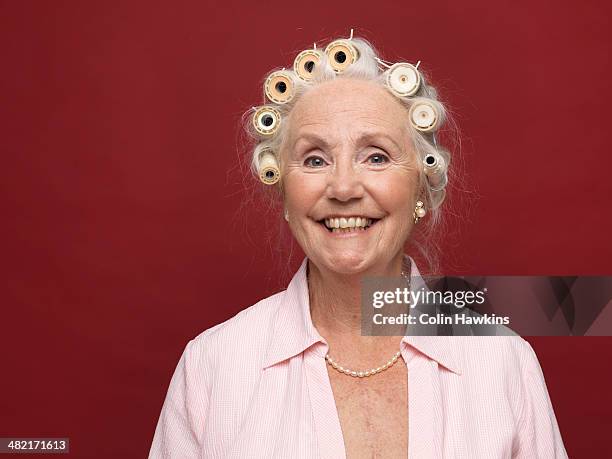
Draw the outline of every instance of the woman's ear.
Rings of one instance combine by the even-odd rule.
[[[420,200],[421,201],[425,202],[426,200],[427,195],[426,190],[424,185],[420,184],[421,185],[418,185],[415,191],[414,200],[415,202]]]

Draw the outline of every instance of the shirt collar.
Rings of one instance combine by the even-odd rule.
[[[305,257],[281,298],[281,300],[273,319],[273,334],[265,356],[263,369],[269,367],[301,353],[316,343],[323,343],[323,347],[327,347],[327,342],[320,335],[314,326],[311,319],[307,275],[307,266],[308,258]],[[455,351],[451,337],[441,336],[429,336],[409,335],[402,338],[402,342],[451,371],[460,374]],[[420,278],[420,273],[413,259],[405,254],[404,263],[411,265],[411,274],[413,281]],[[321,352],[321,357],[324,357],[326,350]],[[411,282],[412,286],[416,282]]]

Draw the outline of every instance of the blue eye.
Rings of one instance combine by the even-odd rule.
[[[385,155],[381,153],[377,153],[372,155],[367,159],[371,159],[373,158],[377,159],[372,163],[375,164],[383,164],[387,162],[388,162],[388,157]]]
[[[312,167],[319,167],[324,166],[325,162],[321,157],[317,156],[310,156],[305,160],[304,164],[309,166]]]

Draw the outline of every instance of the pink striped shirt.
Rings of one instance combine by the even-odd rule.
[[[311,320],[305,258],[286,290],[273,295],[242,311],[232,318],[203,332],[187,344],[173,375],[155,431],[149,458],[315,458],[338,459],[346,457],[344,440],[324,357],[328,349],[327,343],[318,333]],[[453,337],[404,336],[399,349],[408,370],[408,458],[567,458],[566,453],[539,362],[531,346],[519,336]],[[413,275],[419,275],[413,260],[407,256]]]

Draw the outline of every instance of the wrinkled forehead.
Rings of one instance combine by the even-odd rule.
[[[409,139],[408,118],[408,110],[392,95],[383,87],[371,81],[348,79],[338,79],[315,86],[298,100],[292,110],[288,120],[289,126],[288,135],[290,144],[303,134],[317,134],[327,137],[349,136],[355,138],[362,134],[366,135],[373,132],[381,132],[395,139],[398,144],[404,143]]]

